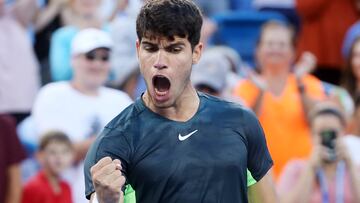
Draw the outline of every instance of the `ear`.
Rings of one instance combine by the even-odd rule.
[[[137,57],[139,58],[140,44],[140,42],[138,38],[136,41],[136,49]]]
[[[199,61],[201,57],[203,49],[203,45],[201,42],[195,46],[192,54],[192,64],[197,64]]]

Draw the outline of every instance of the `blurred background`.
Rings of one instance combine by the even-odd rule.
[[[250,108],[256,113],[265,131],[268,146],[274,162],[272,173],[281,202],[328,202],[360,202],[360,20],[360,0],[194,0],[201,9],[204,16],[201,39],[206,47],[199,63],[194,65],[191,80],[198,90]],[[89,147],[105,125],[144,92],[146,88],[138,67],[135,45],[137,39],[135,27],[136,16],[143,2],[139,0],[0,0],[0,202],[10,203],[25,202],[64,202],[85,203],[83,168],[83,160]]]

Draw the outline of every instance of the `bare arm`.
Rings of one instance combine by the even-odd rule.
[[[92,179],[96,193],[91,194],[90,203],[124,203],[124,195],[121,190],[125,182],[125,177],[121,173],[121,162],[118,160],[113,160],[109,157],[104,157],[91,168],[91,173]]]
[[[296,78],[297,87],[300,95],[301,102],[304,112],[305,116],[308,121],[308,114],[310,110],[315,103],[316,101],[310,98],[307,93],[305,84],[303,82],[303,77],[308,74],[309,74],[315,69],[317,61],[316,56],[310,52],[304,52],[299,60],[295,65],[295,69],[294,74]]]
[[[35,17],[34,24],[35,30],[38,31],[42,30],[45,27],[58,15],[60,14],[63,9],[67,4],[68,0],[53,0],[49,2],[49,3],[44,9],[40,9]]]
[[[277,203],[278,199],[277,194],[275,189],[271,172],[268,172],[260,181],[253,185],[248,188],[248,198],[250,203]]]
[[[19,164],[15,164],[10,166],[7,172],[8,184],[6,190],[7,188],[7,191],[5,203],[18,203],[20,202],[22,189],[21,182],[21,177],[20,166]]]

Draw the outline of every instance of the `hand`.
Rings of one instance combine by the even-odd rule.
[[[267,82],[257,73],[250,67],[246,66],[244,66],[242,67],[245,75],[249,80],[257,86],[260,90],[265,91],[267,90],[268,86]]]
[[[322,162],[323,152],[326,149],[323,149],[323,146],[319,145],[315,145],[313,148],[312,152],[310,156],[309,163],[312,169],[315,170],[320,167]]]
[[[90,169],[92,177],[92,179],[95,189],[98,200],[101,203],[119,203],[122,198],[123,200],[123,193],[121,189],[125,183],[125,177],[121,173],[121,162],[117,159],[113,160],[109,157],[105,157],[99,161]]]
[[[69,0],[51,0],[49,4],[50,5],[56,6],[58,8],[63,8],[67,5],[69,4]]]
[[[348,166],[352,164],[352,160],[347,148],[346,144],[344,143],[343,139],[339,138],[336,142],[336,148],[337,156],[339,160],[344,160],[346,165]]]
[[[313,71],[316,67],[317,60],[315,55],[314,55],[310,52],[304,52],[301,56],[298,62],[295,64],[294,71],[295,76],[299,79]]]

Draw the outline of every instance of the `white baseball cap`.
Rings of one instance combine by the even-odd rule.
[[[109,34],[101,30],[94,28],[88,28],[83,30],[82,30],[76,34],[72,41],[71,48],[71,54],[74,55],[86,53],[95,49],[100,48],[106,48],[111,49],[113,43],[111,38]]]

